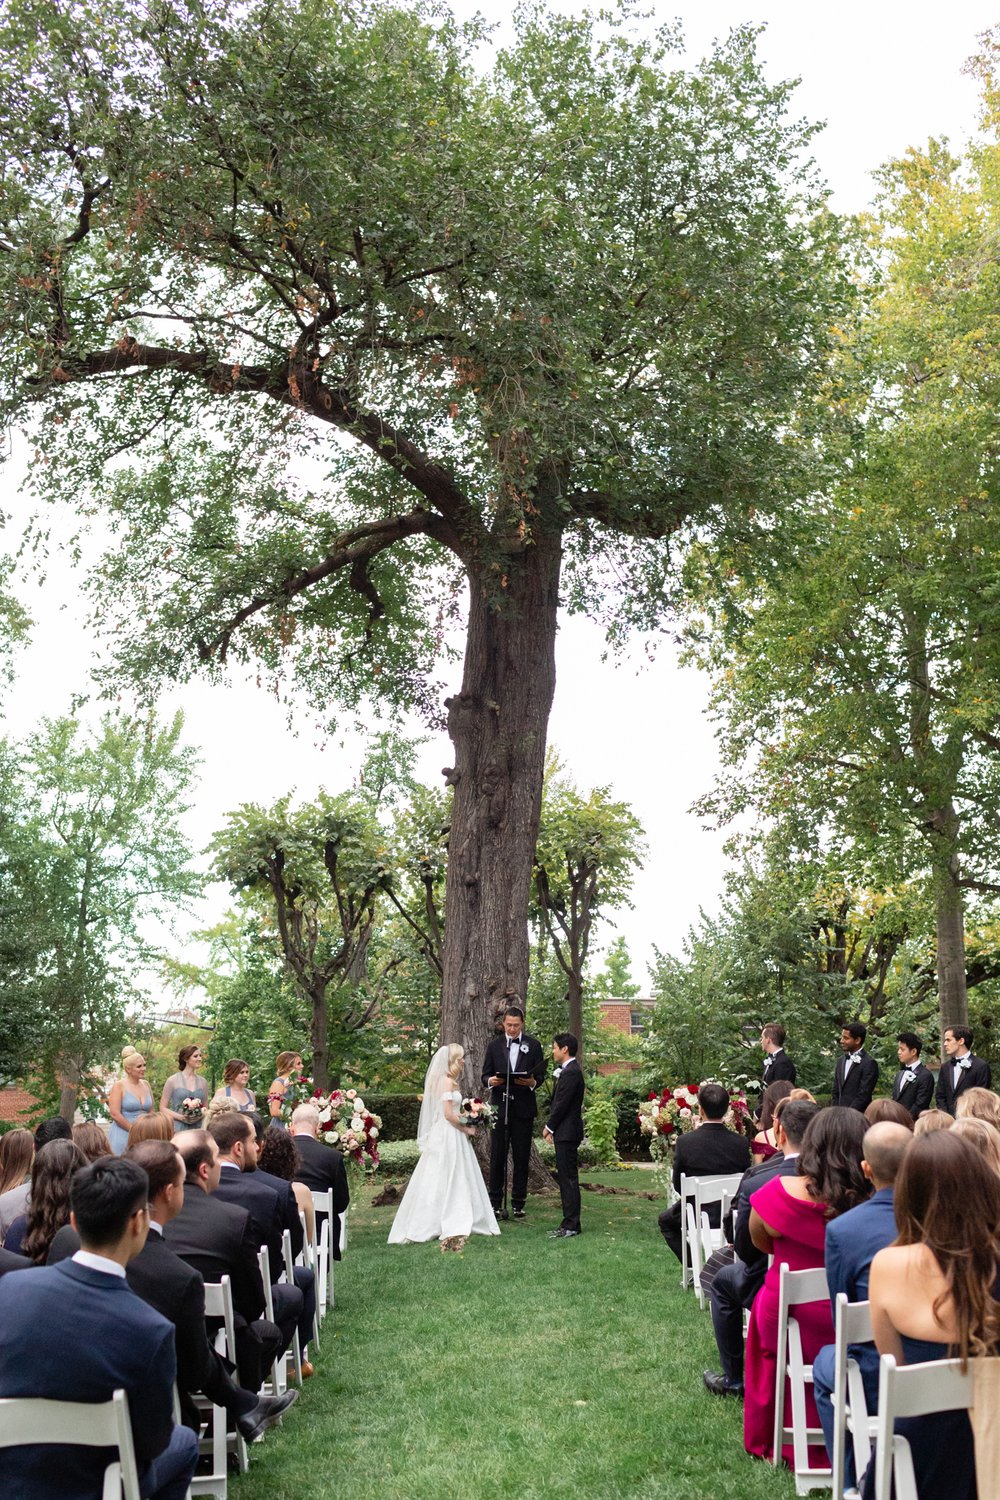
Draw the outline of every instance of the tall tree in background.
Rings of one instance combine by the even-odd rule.
[[[151,924],[166,922],[198,893],[201,881],[190,867],[192,853],[179,827],[194,774],[194,755],[181,744],[182,720],[178,715],[169,726],[107,719],[89,743],[73,719],[48,722],[20,748],[5,746],[7,809],[0,817],[0,892],[31,918],[23,934],[32,951],[12,969],[0,963],[3,1014],[15,1023],[26,1013],[33,1018],[30,1051],[18,1061],[38,1068],[44,1087],[58,1086],[60,1113],[71,1120],[89,1067],[117,1052],[136,970],[155,961]]]
[[[442,7],[339,6],[332,0],[66,0],[9,0],[0,23],[0,398],[16,420],[31,412],[41,492],[91,495],[117,533],[96,608],[123,666],[144,682],[241,657],[280,678],[293,672],[315,700],[357,703],[374,687],[388,704],[439,713],[435,673],[451,620],[468,616],[462,688],[445,701],[455,758],[443,967],[442,1031],[481,1056],[498,998],[526,991],[528,909],[560,601],[607,621],[613,637],[663,619],[682,535],[748,537],[812,482],[813,451],[804,428],[843,285],[835,226],[806,159],[810,131],[786,117],[790,86],[765,82],[749,31],[736,32],[691,73],[675,67],[676,32],[632,33],[628,12],[568,18],[526,6],[487,73],[473,65],[482,23],[460,28]]]

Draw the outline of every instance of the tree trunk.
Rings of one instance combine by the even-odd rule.
[[[318,991],[311,993],[312,1012],[310,1031],[310,1043],[312,1055],[312,1065],[314,1085],[326,1091],[330,1088],[329,1059],[328,1016],[326,1001],[326,989],[325,985]]]
[[[568,1020],[568,1030],[576,1036],[582,1047],[583,1035],[583,989],[582,974],[575,960],[571,971],[567,976]]]
[[[79,1087],[83,1072],[83,1057],[65,1055],[60,1059],[57,1069],[57,1079],[59,1086],[59,1115],[72,1124],[75,1118],[79,1094]]]
[[[962,892],[955,882],[956,869],[938,869],[934,876],[937,940],[936,962],[940,1019],[942,1034],[948,1026],[968,1024],[968,1010],[964,934],[964,905]],[[953,856],[952,865],[957,867],[957,858]]]
[[[485,1049],[493,1033],[494,1010],[512,995],[524,1006],[529,968],[528,908],[531,877],[540,815],[548,718],[553,700],[561,536],[541,531],[522,556],[511,559],[505,589],[497,599],[495,576],[469,567],[470,605],[462,691],[446,703],[456,763],[446,775],[455,789],[448,850],[441,1020],[441,1042],[460,1041],[466,1051],[465,1087],[478,1089]],[[549,1186],[549,1177],[537,1159],[533,1163],[532,1186]]]

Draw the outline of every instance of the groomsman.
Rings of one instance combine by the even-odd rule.
[[[491,1101],[497,1113],[492,1131],[489,1197],[495,1212],[500,1212],[504,1195],[508,1150],[513,1156],[512,1189],[513,1218],[524,1218],[533,1123],[537,1113],[535,1090],[545,1079],[546,1063],[541,1045],[536,1038],[524,1032],[524,1013],[517,1005],[508,1005],[504,1014],[503,1033],[494,1036],[487,1048],[482,1073],[482,1084],[491,1090]]]
[[[784,1053],[785,1029],[780,1023],[767,1023],[762,1028],[760,1042],[764,1055],[764,1060],[761,1087],[761,1094],[771,1083],[781,1080],[788,1080],[794,1088],[796,1080],[796,1070],[794,1062]]]
[[[555,1144],[556,1162],[563,1212],[562,1224],[549,1236],[559,1238],[577,1237],[581,1231],[580,1215],[581,1203],[578,1163],[578,1148],[584,1134],[582,1114],[585,1085],[582,1069],[577,1059],[578,1041],[574,1034],[566,1032],[555,1035],[552,1045],[552,1054],[556,1067],[553,1075],[556,1085],[543,1135]]]
[[[958,1096],[971,1087],[991,1088],[991,1071],[987,1062],[973,1055],[971,1051],[973,1032],[966,1026],[955,1026],[945,1029],[943,1040],[943,1048],[946,1055],[942,1062],[938,1077],[936,1099],[938,1107],[955,1116]]]
[[[843,1025],[840,1041],[842,1055],[837,1062],[831,1100],[831,1104],[855,1108],[863,1113],[871,1102],[878,1079],[878,1066],[874,1059],[864,1048],[867,1031],[864,1025],[857,1021]]]
[[[934,1090],[934,1076],[919,1059],[923,1041],[913,1032],[904,1032],[897,1035],[897,1050],[900,1067],[893,1085],[892,1098],[903,1105],[916,1120],[922,1112],[930,1106]]]

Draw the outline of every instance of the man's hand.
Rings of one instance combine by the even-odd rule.
[[[514,1077],[515,1084],[522,1087],[528,1087],[534,1089],[536,1086],[536,1081],[533,1076],[526,1077]]]
[[[543,1138],[551,1142],[553,1139],[553,1133],[546,1125],[543,1129]]]
[[[492,1075],[488,1080],[489,1087],[493,1088],[502,1086],[504,1080],[502,1076],[498,1075]]]

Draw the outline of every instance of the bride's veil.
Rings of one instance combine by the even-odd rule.
[[[450,1046],[446,1044],[438,1049],[431,1061],[424,1080],[423,1093],[417,1129],[417,1139],[419,1147],[424,1147],[434,1125],[440,1116],[440,1085],[447,1075]]]

